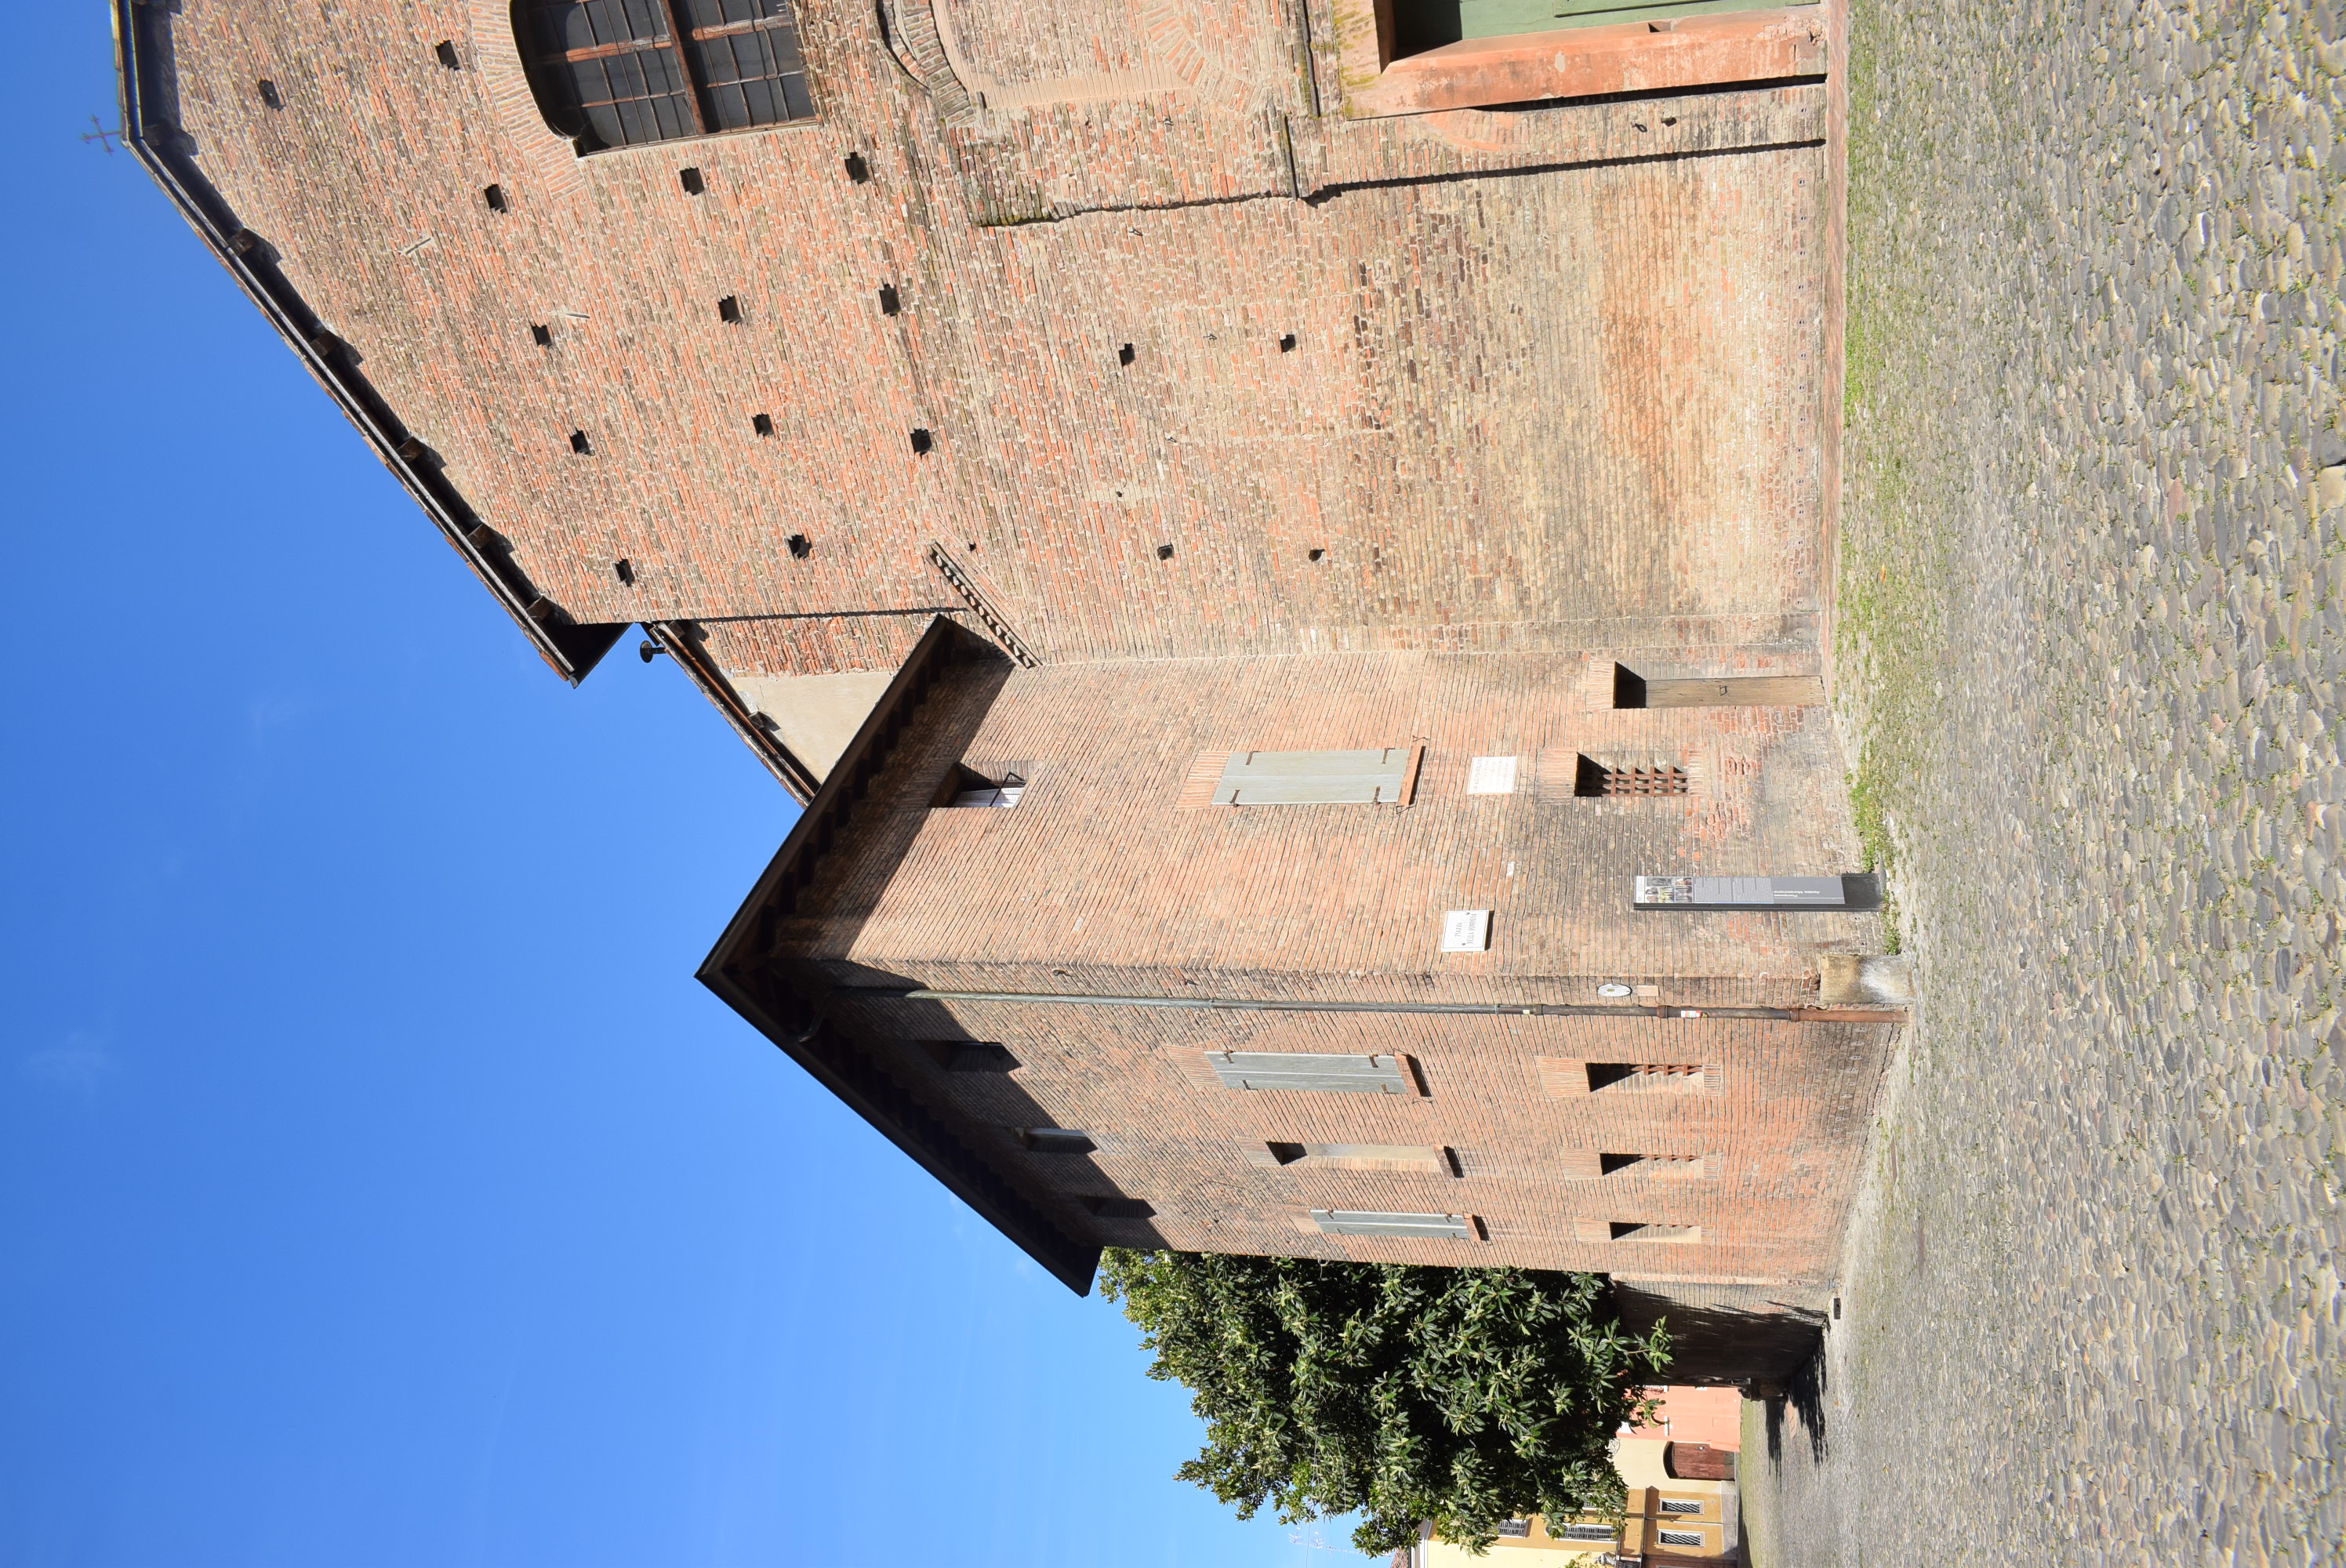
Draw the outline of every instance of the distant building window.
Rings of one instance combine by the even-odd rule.
[[[1366,750],[1288,751],[1242,751],[1229,755],[1212,794],[1213,804],[1233,806],[1331,803],[1358,804],[1407,804],[1413,789],[1422,748],[1409,747]]]
[[[813,117],[790,0],[515,0],[511,15],[540,110],[551,127],[576,140],[581,153],[807,119]]]
[[[1464,1240],[1474,1239],[1475,1233],[1472,1217],[1459,1215],[1311,1210],[1311,1218],[1324,1234],[1334,1236],[1393,1238]]]
[[[1528,1536],[1530,1522],[1526,1519],[1501,1521],[1494,1528],[1494,1533],[1500,1537],[1524,1538]]]
[[[1705,1504],[1699,1500],[1690,1499],[1661,1499],[1658,1503],[1659,1512],[1668,1515],[1694,1515],[1701,1512]]]
[[[1617,1532],[1612,1526],[1588,1523],[1567,1523],[1561,1528],[1561,1539],[1580,1542],[1613,1542],[1617,1537]]]
[[[1680,1530],[1662,1529],[1657,1532],[1659,1543],[1668,1546],[1700,1547],[1705,1541],[1701,1532]]]
[[[1254,1091],[1280,1090],[1360,1093],[1413,1095],[1418,1093],[1414,1081],[1400,1057],[1384,1055],[1230,1051],[1208,1053],[1208,1062],[1223,1087]]]

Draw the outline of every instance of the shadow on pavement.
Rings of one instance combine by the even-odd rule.
[[[1828,1444],[1824,1406],[1828,1377],[1824,1356],[1821,1348],[1784,1386],[1766,1399],[1764,1406],[1768,1453],[1771,1464],[1781,1463],[1787,1412],[1794,1416],[1807,1436],[1811,1461],[1821,1464],[1827,1455]]]

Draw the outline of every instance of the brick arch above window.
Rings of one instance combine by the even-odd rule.
[[[580,154],[812,119],[813,112],[790,0],[514,0],[511,12],[514,32],[539,110],[551,128],[575,141]]]

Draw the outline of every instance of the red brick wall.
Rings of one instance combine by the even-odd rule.
[[[203,172],[528,572],[578,622],[701,618],[718,664],[739,672],[884,667],[950,594],[924,552],[942,544],[1046,663],[987,702],[942,693],[833,850],[779,959],[801,981],[913,975],[952,986],[1379,1000],[1581,1002],[1617,977],[1685,1008],[1802,1001],[1818,952],[1876,945],[1869,916],[1630,916],[1625,879],[1649,871],[1835,872],[1854,859],[1831,738],[1812,710],[1592,712],[1590,662],[1629,648],[1649,674],[1814,671],[1821,591],[1821,87],[1345,125],[1332,119],[1304,5],[1110,7],[1073,45],[1020,5],[939,0],[972,96],[932,100],[883,46],[871,6],[810,0],[801,21],[819,123],[576,159],[536,119],[496,0],[275,5],[182,0],[163,102]],[[1883,1043],[1880,1026],[1742,1021],[1195,1013],[931,1004],[923,1020],[842,1006],[879,1048],[913,1028],[1004,1038],[1028,1065],[992,1084],[899,1064],[1080,1234],[1253,1249],[1463,1261],[1447,1245],[1330,1239],[1295,1227],[1312,1203],[1474,1212],[1487,1223],[1471,1257],[1713,1278],[1816,1278],[1827,1267]],[[1414,743],[1428,748],[1419,799],[1408,809],[1171,809],[1200,750]],[[1200,1051],[1240,1043],[1407,1051],[1427,1074],[1426,1099],[1241,1095],[1198,1083]],[[1533,759],[1578,749],[1683,759],[1698,783],[1688,800],[1627,804],[1543,797]],[[1454,1147],[1464,1176],[1263,1171],[1241,1148],[1271,1138]],[[1539,1064],[1698,1052],[1711,1076],[1697,1096],[1552,1095]],[[1017,810],[929,813],[926,794],[961,755],[1033,771]],[[1722,1156],[1698,1183],[1576,1175],[1612,1142]],[[1098,1155],[1053,1161],[1005,1144],[1009,1115],[1071,1121],[1099,1135]],[[1526,759],[1523,794],[1461,796],[1464,759],[1503,751]],[[1495,909],[1491,953],[1437,958],[1442,911]],[[1580,1227],[1620,1219],[1702,1226],[1700,1244],[1589,1242]],[[1148,1196],[1161,1218],[1118,1230],[1072,1204],[1085,1191]]]
[[[1676,1278],[1818,1284],[1830,1279],[1887,1033],[1884,1026],[1712,1019],[1691,1021],[1376,1013],[1283,1013],[916,1001],[836,1009],[843,1025],[871,1039],[960,1037],[1004,1043],[1022,1064],[1009,1076],[944,1072],[910,1048],[896,1054],[898,1074],[968,1117],[974,1142],[1025,1186],[1056,1196],[1071,1231],[1127,1245],[1443,1264],[1513,1264]],[[1205,1069],[1206,1052],[1229,1049],[1402,1053],[1415,1059],[1429,1092],[1423,1096],[1226,1090]],[[1417,1145],[1454,1149],[1464,1176],[1260,1166],[1248,1161],[1270,1141]],[[1703,1088],[1556,1096],[1542,1087],[1540,1057],[1704,1063]],[[1489,1231],[1486,1242],[1415,1241],[1323,1236],[1307,1218],[1311,1208],[1474,1214]],[[1100,1147],[1090,1156],[1030,1154],[1009,1129],[1035,1125],[1084,1129]],[[1636,1166],[1598,1176],[1598,1153],[1705,1156],[1700,1177],[1656,1176]],[[1085,1195],[1141,1196],[1158,1210],[1153,1221],[1098,1221],[1072,1200]],[[1701,1227],[1697,1241],[1594,1240],[1613,1221]]]
[[[1195,6],[1101,14],[1105,49],[1172,72],[1099,97],[1056,76],[1012,5],[964,53],[1019,92],[951,129],[881,46],[871,8],[814,0],[803,18],[819,124],[575,158],[534,117],[498,4],[366,0],[324,9],[189,0],[171,20],[178,120],[228,206],[283,253],[285,271],[537,581],[581,621],[913,609],[940,601],[925,545],[943,540],[989,577],[1019,634],[1050,658],[1325,649],[1688,644],[1813,651],[1819,567],[1819,87],[1355,127],[1318,117],[1293,7]],[[980,227],[1024,179],[1059,221]],[[687,197],[677,168],[700,168],[708,194]],[[879,313],[881,282],[902,290],[903,314]],[[869,160],[868,184],[842,173],[851,148]],[[479,192],[495,180],[511,210],[490,212]]]
[[[1628,879],[1643,872],[1828,875],[1857,869],[1823,709],[1774,708],[1589,709],[1586,661],[1575,657],[1352,654],[1311,659],[1269,658],[1056,666],[1015,675],[971,727],[934,733],[895,794],[862,809],[890,812],[886,850],[831,866],[826,923],[805,932],[810,953],[855,963],[901,964],[943,983],[1066,969],[1076,988],[1114,989],[1170,966],[1305,988],[1341,979],[1344,991],[1586,1002],[1601,980],[1661,981],[1664,1002],[1790,1005],[1806,997],[1819,952],[1876,950],[1873,915],[1632,914]],[[1189,767],[1200,751],[1406,746],[1427,748],[1414,803],[1405,809],[1336,805],[1175,810]],[[1569,759],[1578,753],[1686,762],[1695,792],[1681,799],[1571,799]],[[960,757],[982,769],[1014,768],[1032,780],[1015,811],[928,811],[928,792]],[[1491,952],[1443,957],[1434,951],[1443,911],[1458,907],[1495,911]],[[1504,752],[1524,759],[1517,794],[1464,795],[1469,759]],[[1533,769],[1542,753],[1561,753],[1562,779]]]
[[[951,684],[933,693],[769,937],[772,963],[808,998],[832,993],[828,1017],[892,1061],[900,1078],[959,1112],[972,1142],[1082,1236],[1219,1250],[1602,1269],[1658,1278],[1816,1284],[1828,1279],[1889,1033],[1886,1025],[1719,1017],[1542,1016],[1405,1011],[1456,1003],[1598,1005],[1605,980],[1652,985],[1651,1004],[1678,1011],[1811,1002],[1816,953],[1875,944],[1873,915],[1648,915],[1628,911],[1627,878],[1642,870],[1817,873],[1847,870],[1853,849],[1828,800],[1830,752],[1815,709],[1589,710],[1587,661],[1571,657],[1382,655],[1052,667]],[[1178,809],[1189,761],[1202,750],[1412,744],[1427,748],[1412,805]],[[1700,792],[1683,800],[1590,800],[1525,788],[1511,797],[1463,794],[1468,758],[1547,748],[1637,749],[1698,759]],[[1413,1060],[1424,1096],[1231,1091],[1213,1078],[1204,1054],[1229,1049],[1404,1054]],[[1472,1243],[1327,1237],[1307,1222],[1313,1207],[1476,1215],[1488,1237]],[[1268,1142],[1406,1145],[1447,1149],[1453,1174],[1262,1167]],[[913,985],[944,992],[1382,1003],[1391,1011],[1213,1009],[882,996]],[[1028,793],[1014,809],[932,809],[938,782],[961,760],[1028,774]],[[911,1041],[998,1040],[1022,1064],[1009,1076],[946,1073]],[[1698,1066],[1698,1085],[1588,1091],[1587,1062]],[[1441,914],[1454,906],[1496,910],[1493,952],[1437,954]],[[1081,1157],[1028,1153],[1013,1130],[1036,1125],[1086,1130],[1099,1152]],[[1699,1176],[1638,1166],[1600,1175],[1603,1153],[1700,1156]],[[1076,1199],[1117,1195],[1147,1199],[1154,1221],[1096,1221]],[[1614,1222],[1700,1227],[1698,1241],[1609,1239]]]

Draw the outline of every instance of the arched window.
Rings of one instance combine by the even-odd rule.
[[[812,118],[790,0],[515,0],[512,21],[541,111],[551,127],[576,139],[581,153]]]

